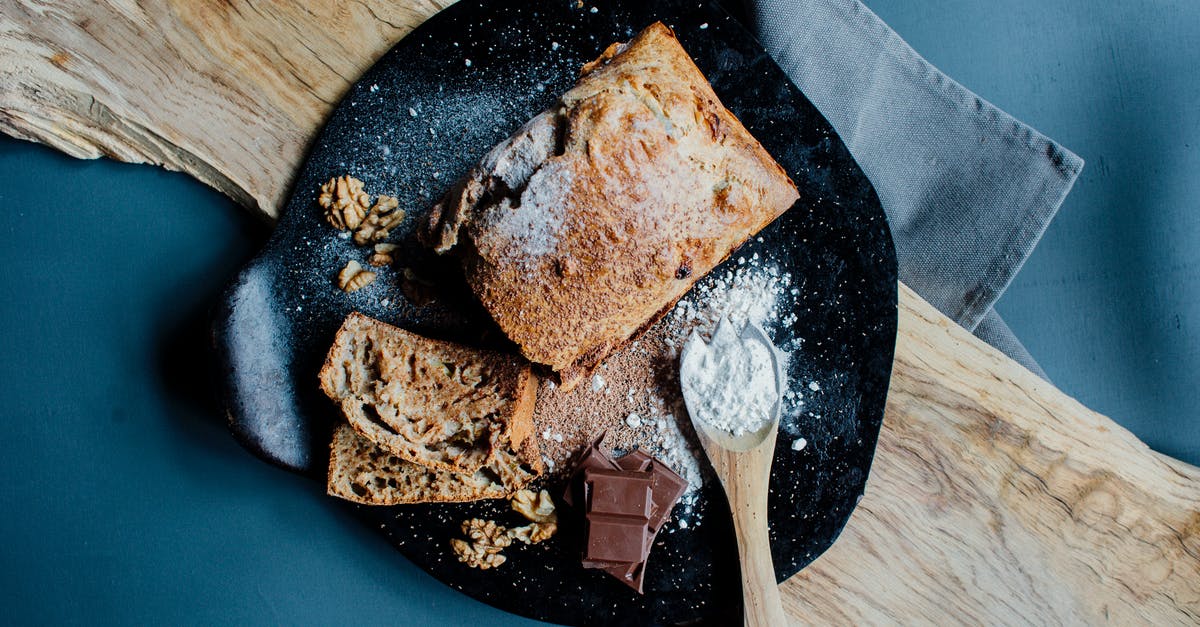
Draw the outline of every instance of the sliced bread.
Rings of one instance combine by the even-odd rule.
[[[517,357],[423,337],[354,312],[347,317],[340,328],[319,376],[322,390],[336,403],[351,426],[368,440],[400,459],[437,471],[472,474],[486,467],[496,457],[496,442],[519,449],[529,437],[537,385],[528,364]]]
[[[506,498],[525,487],[543,471],[536,438],[527,438],[517,451],[508,446],[498,446],[491,462],[473,473],[464,474],[433,470],[407,461],[384,450],[345,423],[336,428],[331,446],[327,490],[330,495],[366,505],[390,505],[432,502],[460,502],[496,498]]]

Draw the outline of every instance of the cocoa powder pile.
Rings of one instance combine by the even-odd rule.
[[[603,434],[602,447],[619,455],[639,448],[660,458],[691,483],[697,471],[694,459],[698,445],[682,404],[674,337],[675,333],[665,319],[655,325],[638,340],[609,356],[593,376],[566,392],[548,380],[541,381],[534,413],[536,432],[549,472],[553,477],[569,472],[572,456]]]

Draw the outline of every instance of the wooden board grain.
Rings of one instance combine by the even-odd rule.
[[[1091,412],[954,324],[902,286],[898,343],[887,411],[867,492],[838,543],[807,569],[783,585],[784,604],[796,619],[810,623],[1200,623],[1200,469],[1156,454],[1109,419]],[[0,5],[0,129],[10,135],[48,144],[75,156],[152,163],[187,172],[269,218],[275,216],[312,136],[353,79],[409,30],[443,6],[448,0],[363,1],[312,8],[305,3],[192,0],[142,4],[121,0],[10,1]]]

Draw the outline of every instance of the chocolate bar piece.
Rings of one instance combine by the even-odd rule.
[[[672,510],[687,488],[687,481],[660,461],[654,459],[651,468],[653,502],[649,521],[649,528],[656,534],[670,517]]]
[[[645,558],[641,562],[629,564],[623,564],[603,567],[603,570],[608,573],[640,594],[643,594],[643,584],[646,562]]]
[[[639,449],[638,449],[616,460],[616,464],[623,470],[640,472],[649,470],[654,458]]]
[[[635,473],[618,470],[596,469],[587,469],[584,476],[587,513],[596,513],[635,516],[649,520],[653,504],[651,472]]]
[[[577,497],[582,498],[583,488],[580,479],[588,469],[603,469],[616,470],[620,468],[611,458],[600,450],[599,445],[604,435],[598,438],[582,452],[561,499],[569,506],[574,507]]]
[[[645,565],[657,533],[669,518],[673,507],[686,489],[688,483],[665,464],[641,450],[636,450],[614,461],[599,448],[599,437],[580,456],[564,497],[568,503],[581,506],[586,512],[586,541],[583,560],[583,567],[601,569],[639,593],[643,592]]]
[[[633,563],[640,562],[644,558],[646,519],[633,516],[595,513],[588,513],[587,518],[587,539],[585,549],[585,561],[595,560],[609,562],[622,562]]]

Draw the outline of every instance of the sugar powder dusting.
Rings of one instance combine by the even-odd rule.
[[[737,327],[753,321],[768,331],[794,323],[795,315],[779,316],[781,305],[791,292],[791,276],[753,256],[730,268],[702,278],[693,288],[690,294],[642,336],[608,357],[591,379],[566,392],[546,379],[540,384],[535,412],[536,432],[551,475],[569,473],[572,456],[603,434],[601,445],[619,455],[639,448],[661,459],[688,481],[688,487],[680,503],[680,529],[692,528],[698,521],[690,520],[699,489],[707,479],[703,453],[684,406],[680,387],[678,358],[681,347],[693,331],[710,338],[721,318],[728,317]]]

